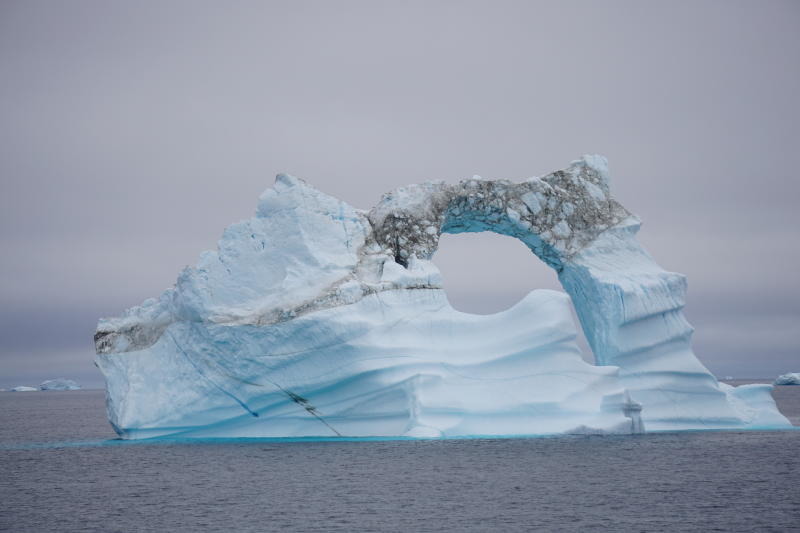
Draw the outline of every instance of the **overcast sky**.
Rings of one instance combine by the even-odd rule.
[[[795,1],[571,2],[140,1],[0,1],[0,13],[0,388],[64,376],[98,387],[102,376],[92,367],[94,326],[98,317],[114,315],[173,284],[179,270],[215,244],[227,224],[252,216],[258,196],[280,172],[289,172],[358,207],[368,208],[393,187],[431,179],[454,181],[468,176],[523,179],[562,168],[586,152],[609,157],[614,195],[645,222],[639,238],[664,268],[689,275],[688,317],[696,328],[694,351],[716,375],[769,376],[800,369],[800,228],[798,157],[800,153],[800,3]],[[477,234],[444,237],[435,261],[442,267],[450,299],[457,309],[485,313],[507,308],[534,287],[558,287],[556,276],[518,242],[507,237]]]

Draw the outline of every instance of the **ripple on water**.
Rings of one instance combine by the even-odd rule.
[[[793,478],[800,469],[800,432],[708,432],[616,437],[575,437],[433,441],[246,441],[131,443],[118,441],[105,420],[102,390],[21,394],[0,393],[0,490],[0,530],[116,531],[277,530],[326,531],[380,530],[385,531],[520,531],[524,530],[749,531],[760,529],[786,530],[795,527],[800,510],[800,491],[793,490]],[[800,389],[777,390],[781,407],[796,405],[790,416],[800,415]]]

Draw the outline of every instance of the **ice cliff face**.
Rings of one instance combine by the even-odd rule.
[[[109,419],[122,437],[410,436],[423,437],[608,432],[634,433],[653,430],[782,427],[790,424],[776,409],[767,385],[732,387],[719,383],[693,355],[690,344],[692,329],[683,316],[685,277],[662,270],[634,239],[640,222],[610,196],[605,158],[588,155],[563,171],[521,182],[473,179],[454,184],[431,182],[394,190],[369,212],[359,211],[291,176],[279,175],[273,188],[261,195],[256,217],[227,228],[216,252],[205,252],[195,267],[184,269],[173,288],[114,319],[100,320],[95,338],[98,365],[106,377]],[[576,345],[567,294],[536,290],[510,310],[486,317],[459,313],[449,306],[433,258],[441,233],[492,231],[518,238],[555,270],[573,302],[599,365],[585,364]]]

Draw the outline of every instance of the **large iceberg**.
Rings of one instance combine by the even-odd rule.
[[[778,412],[767,385],[731,386],[721,383],[697,360],[689,344],[693,330],[683,316],[686,286],[684,275],[663,271],[634,239],[640,222],[610,196],[606,160],[599,156],[585,156],[564,170],[518,182],[473,178],[454,184],[431,182],[401,188],[385,195],[372,211],[360,211],[285,173],[260,197],[256,217],[227,227],[216,251],[203,252],[197,265],[183,270],[174,287],[115,318],[100,320],[95,337],[96,363],[106,377],[108,416],[122,438],[173,437],[401,436],[445,437],[536,435],[564,433],[636,433],[665,430],[790,427],[789,422]],[[536,289],[511,309],[487,317],[462,313],[451,308],[433,259],[441,233],[492,231],[518,238],[557,273],[566,293]],[[570,297],[595,356],[596,366],[582,360],[570,311]]]

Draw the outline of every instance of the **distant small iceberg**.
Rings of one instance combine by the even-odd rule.
[[[796,373],[789,373],[781,375],[774,381],[774,385],[800,385],[800,372]]]
[[[11,389],[11,392],[26,392],[37,391],[40,390],[34,387],[22,386],[18,386]]]
[[[55,378],[57,379],[47,380],[40,384],[39,389],[43,391],[64,391],[79,390],[82,388],[75,381],[63,378]]]

